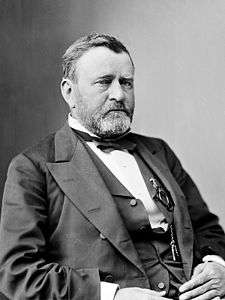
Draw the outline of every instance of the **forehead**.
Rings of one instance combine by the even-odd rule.
[[[83,55],[77,62],[77,72],[78,76],[92,77],[91,78],[112,74],[110,75],[119,75],[129,77],[133,76],[134,68],[130,59],[129,55],[125,52],[117,53],[105,47],[96,47],[92,48],[85,53]]]

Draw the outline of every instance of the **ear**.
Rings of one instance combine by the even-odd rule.
[[[74,83],[69,79],[67,78],[63,78],[60,85],[62,95],[65,101],[66,101],[70,108],[73,108],[75,105],[75,100],[73,91],[74,87]]]

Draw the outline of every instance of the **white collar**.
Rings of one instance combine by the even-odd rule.
[[[97,135],[95,135],[95,134],[91,132],[82,125],[78,120],[73,117],[72,116],[70,112],[68,115],[68,125],[72,128],[76,130],[88,133],[89,135],[97,137]]]

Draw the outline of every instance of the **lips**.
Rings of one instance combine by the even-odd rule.
[[[122,112],[120,111],[124,112],[128,112],[126,110],[122,109],[111,109],[113,110],[109,110],[109,112],[113,112],[111,111],[115,112],[119,111]]]
[[[111,113],[122,113],[127,115],[128,116],[129,116],[129,112],[127,110],[121,109],[113,109],[109,110],[106,114],[107,115]]]

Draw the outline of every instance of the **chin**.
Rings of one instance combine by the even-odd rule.
[[[104,138],[115,138],[121,136],[127,132],[128,131],[129,131],[131,123],[129,118],[129,121],[124,122],[124,120],[119,122],[115,122],[108,124],[103,124],[106,126],[101,126],[98,131],[98,135]]]

